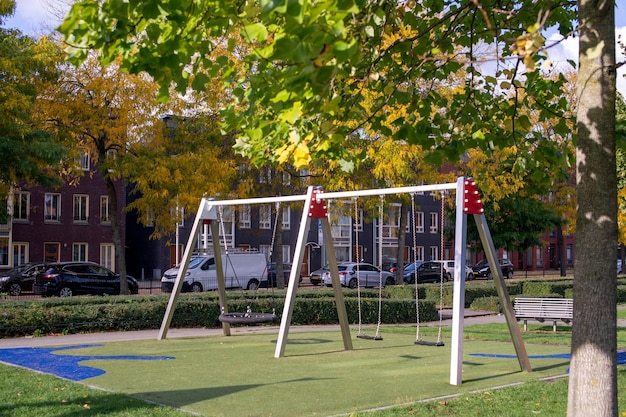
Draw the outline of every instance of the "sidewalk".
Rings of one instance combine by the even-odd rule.
[[[64,345],[93,344],[111,342],[139,340],[157,340],[159,329],[117,332],[86,333],[37,337],[31,336],[15,338],[0,339],[0,348],[31,347],[53,346]],[[167,333],[167,338],[199,337],[218,336],[223,335],[222,328],[184,328],[180,329],[172,328]],[[487,311],[479,311],[465,310],[464,325],[500,322],[505,322],[504,316]],[[267,326],[231,327],[231,335],[263,333],[278,333],[279,325]],[[340,331],[339,325],[307,325],[305,326],[290,326],[289,332],[333,331]],[[452,319],[452,310],[442,310],[442,318],[441,322],[443,326],[450,326]],[[439,321],[423,323],[420,325],[437,326]]]

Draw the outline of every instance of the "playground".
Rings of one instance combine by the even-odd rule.
[[[341,415],[447,397],[463,393],[487,390],[527,381],[565,375],[569,365],[569,345],[526,344],[533,372],[521,371],[511,342],[466,340],[463,361],[463,385],[449,385],[450,351],[449,338],[445,334],[443,347],[414,345],[413,329],[382,328],[382,340],[365,340],[354,338],[353,350],[344,350],[340,332],[336,329],[292,331],[287,354],[281,358],[272,357],[277,341],[276,329],[222,336],[172,338],[158,341],[152,339],[67,346],[55,348],[29,348],[33,356],[23,357],[25,365],[49,366],[43,371],[91,386],[207,416],[322,416]],[[0,349],[1,361],[9,364],[12,349]],[[426,336],[435,337],[434,331]]]
[[[494,269],[494,280],[507,326],[501,339],[464,337],[465,227],[467,214],[474,216],[489,261],[496,265],[496,255],[474,183],[459,177],[457,183],[340,193],[325,193],[311,186],[306,196],[282,197],[286,201],[304,201],[304,210],[294,256],[297,265],[302,263],[303,243],[312,219],[319,220],[329,261],[333,291],[339,324],[330,328],[297,330],[289,334],[297,287],[296,270],[292,268],[280,328],[264,325],[275,318],[271,312],[229,312],[226,300],[224,270],[219,239],[212,239],[221,312],[222,333],[206,337],[166,338],[200,227],[209,226],[213,237],[224,235],[221,207],[236,204],[260,204],[268,199],[226,201],[202,200],[182,260],[157,339],[71,345],[55,348],[43,346],[29,349],[0,349],[0,361],[54,375],[91,386],[206,416],[338,416],[410,404],[513,385],[529,381],[566,375],[569,367],[569,348],[568,344],[525,343],[516,320],[501,272]],[[348,321],[326,208],[325,200],[397,193],[442,192],[447,190],[456,191],[456,222],[454,292],[451,321],[444,336],[441,321],[421,327],[418,312],[416,326],[381,326],[381,298],[379,294],[378,321],[365,331],[359,314],[358,328]],[[242,334],[233,331],[242,326],[252,330]],[[378,226],[382,228],[382,196]],[[224,242],[224,251],[228,260],[228,246]],[[420,301],[416,295],[416,313]]]

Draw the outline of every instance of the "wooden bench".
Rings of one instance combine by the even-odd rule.
[[[557,298],[521,298],[514,298],[514,308],[515,316],[518,321],[523,319],[524,331],[527,331],[527,320],[530,319],[542,322],[549,320],[553,322],[553,330],[555,333],[557,329],[556,322],[561,321],[567,324],[571,323],[573,316],[573,300],[565,298],[561,299]]]

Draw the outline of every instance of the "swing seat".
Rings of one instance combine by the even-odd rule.
[[[230,313],[220,314],[219,321],[223,323],[236,324],[258,324],[263,323],[272,322],[277,320],[277,316],[273,313],[248,313],[236,312],[234,313]]]
[[[368,340],[382,340],[384,339],[380,336],[359,335],[358,335],[356,337],[361,339]]]
[[[432,342],[420,340],[416,340],[415,343],[416,345],[431,346],[435,346],[439,347],[444,346],[446,345],[441,341]]]

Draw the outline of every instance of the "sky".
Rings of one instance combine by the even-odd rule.
[[[70,4],[72,0],[17,0],[17,9],[15,15],[6,21],[5,27],[10,28],[19,28],[24,34],[35,35],[48,33],[52,29],[57,26],[60,22],[51,11],[51,4],[62,5]],[[578,44],[577,39],[570,38],[549,49],[549,56],[551,61],[556,65],[560,63],[564,63],[569,59],[576,59],[578,51]],[[626,42],[626,0],[616,0],[616,35],[621,34],[623,42]],[[626,64],[618,69],[617,84],[618,91],[626,98]],[[617,57],[618,62],[626,60],[626,57],[620,53]],[[554,35],[548,39],[548,43],[555,40]]]

